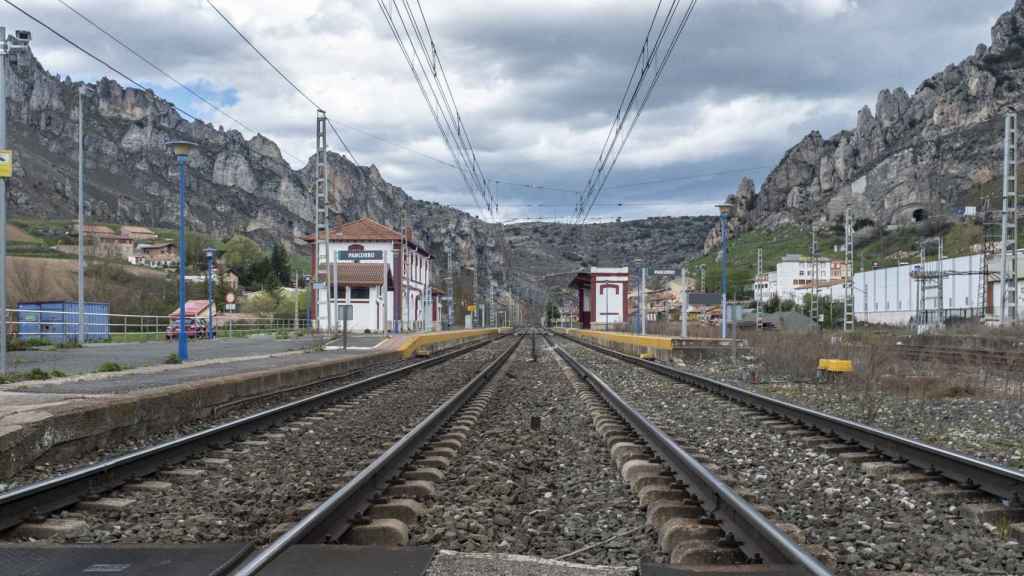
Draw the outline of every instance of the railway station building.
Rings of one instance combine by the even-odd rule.
[[[585,329],[613,329],[618,325],[628,323],[628,312],[627,305],[629,278],[629,271],[628,267],[614,268],[606,268],[592,267],[587,270],[578,273],[569,286],[577,290],[577,311],[579,326]]]
[[[320,267],[337,267],[336,291],[328,285],[315,289],[312,314],[318,321],[322,331],[330,331],[328,306],[333,306],[333,318],[338,332],[342,329],[342,306],[352,305],[352,317],[348,324],[349,332],[406,332],[437,328],[437,298],[431,298],[431,254],[413,239],[411,227],[403,234],[370,218],[363,218],[356,221],[338,224],[331,231],[328,256],[321,256]],[[315,237],[309,234],[305,239],[310,246],[311,260],[316,258]]]

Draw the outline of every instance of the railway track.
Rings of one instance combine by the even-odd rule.
[[[222,450],[247,438],[354,398],[366,395],[383,386],[447,362],[454,361],[494,342],[483,341],[462,348],[322,392],[147,448],[126,454],[0,494],[0,530],[10,529],[27,522],[44,524],[49,515],[84,501],[95,502],[99,496],[124,487],[131,488],[147,477],[159,473],[167,474],[167,469],[207,450]],[[214,458],[213,463],[222,463],[223,458]],[[188,479],[186,475],[178,475],[179,479]]]
[[[644,446],[653,452],[653,458],[634,458],[623,463],[623,474],[635,486],[640,485],[630,475],[632,470],[663,463],[669,472],[666,484],[655,483],[639,488],[642,500],[647,499],[648,518],[658,527],[663,548],[670,548],[673,563],[686,565],[694,570],[709,569],[701,564],[754,564],[745,568],[744,573],[828,575],[829,571],[819,560],[803,549],[699,459],[646,417],[601,377],[562,347],[550,343],[556,352],[591,388],[596,401],[591,402],[595,419],[614,452],[621,452]],[[599,403],[609,408],[614,417],[604,416]],[[628,434],[618,437],[614,432],[627,430]],[[658,510],[672,511],[659,518]],[[655,473],[665,477],[664,470]]]
[[[1007,368],[1024,367],[1024,353],[1015,351],[969,348],[941,347],[926,345],[902,345],[894,348],[899,354],[908,359],[919,361],[940,361],[947,364],[965,364],[973,366],[981,366]]]
[[[285,533],[261,550],[232,572],[232,576],[251,576],[273,567],[274,562],[292,548],[300,545],[340,542],[346,536],[358,543],[364,543],[358,535],[347,534],[354,527],[368,533],[363,536],[377,541],[402,535],[401,521],[387,514],[375,515],[370,509],[376,504],[388,505],[388,501],[379,499],[382,495],[409,496],[426,485],[416,483],[421,476],[409,474],[417,469],[406,470],[404,481],[397,478],[422,448],[429,443],[455,415],[472,400],[503,366],[520,345],[521,337],[489,363],[445,402],[434,410],[322,503],[288,529]],[[387,510],[402,518],[407,514],[393,506]],[[448,434],[458,434],[452,431],[466,420],[455,421],[455,428],[449,428]],[[436,454],[426,453],[427,459],[420,459],[421,464],[431,464],[429,457]],[[440,438],[439,442],[450,442],[450,439]],[[367,513],[378,519],[368,520]],[[396,482],[405,488],[395,488]]]
[[[571,338],[570,345],[595,372],[620,382],[615,387],[676,438],[685,438],[748,490],[779,511],[779,520],[799,526],[806,541],[824,547],[821,557],[836,564],[842,574],[868,569],[956,574],[983,571],[1018,573],[1024,560],[1010,536],[1022,515],[1020,504],[1024,474],[863,425],[773,399],[664,364],[642,360]]]

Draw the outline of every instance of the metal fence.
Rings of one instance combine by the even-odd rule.
[[[177,327],[177,319],[166,316],[121,314],[86,312],[84,320],[88,342],[129,342],[155,340],[176,337],[176,329],[167,330],[171,324]],[[44,339],[56,344],[77,342],[79,334],[79,312],[46,311],[6,309],[9,336],[23,341]],[[309,322],[305,319],[263,317],[234,318],[230,316],[214,316],[214,326],[216,337],[244,337],[256,334],[273,334],[289,331],[310,331]],[[205,325],[197,329],[194,337],[206,337]],[[205,323],[207,316],[199,316],[195,320]]]

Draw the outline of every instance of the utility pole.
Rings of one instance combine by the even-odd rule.
[[[646,264],[641,269],[640,309],[641,319],[641,334],[646,336],[646,318],[647,314],[646,297]]]
[[[999,320],[1000,326],[1014,323],[1017,319],[1017,259],[1017,227],[1018,223],[1016,174],[1017,170],[1017,127],[1018,117],[1016,111],[1011,109],[1005,116],[1003,183],[1001,230],[1001,266],[1000,285],[1001,301]]]
[[[293,281],[295,290],[294,295],[294,329],[297,333],[299,329],[299,277],[298,272],[294,272],[293,275],[294,281]]]
[[[447,304],[447,314],[448,330],[452,328],[454,321],[453,315],[454,313],[454,284],[455,276],[452,261],[452,247],[450,242],[447,247],[447,256],[448,262],[447,266],[448,276],[447,295],[448,299]]]
[[[0,177],[0,374],[7,374],[7,327],[6,274],[6,225],[7,221],[6,210],[7,194],[6,189],[7,177]],[[6,92],[6,73],[9,51],[26,49],[31,39],[31,32],[20,30],[16,31],[13,41],[8,42],[5,26],[0,26],[0,149],[7,149]],[[9,154],[8,161],[13,169],[13,154]]]
[[[819,320],[820,312],[818,282],[819,271],[817,238],[816,237],[816,230],[812,224],[811,256],[812,274],[812,288],[811,311],[811,316],[814,322],[821,328],[821,324]]]
[[[84,173],[85,169],[84,150],[84,106],[87,89],[83,83],[78,92],[78,224],[79,229],[78,238],[78,341],[80,345],[85,345],[87,338],[87,330],[85,316],[85,269],[84,246],[85,225],[84,208]]]
[[[849,332],[853,330],[855,325],[854,306],[853,262],[854,236],[853,223],[851,215],[851,209],[847,206],[844,217],[844,246],[845,266],[844,289],[844,317],[843,326],[844,332]]]
[[[764,292],[763,290],[759,291],[755,290],[755,303],[756,307],[755,320],[755,329],[760,331],[762,324],[763,302]],[[762,285],[764,271],[763,270],[763,249],[758,247],[757,254],[757,272],[755,281],[757,286]]]
[[[680,322],[681,320],[681,338],[688,338],[688,284],[687,269],[684,265],[681,269],[682,288],[680,302],[681,300]]]
[[[701,264],[699,268],[700,276],[700,291],[702,294],[706,293],[706,265]]]
[[[426,264],[424,268],[425,272],[424,283],[424,330],[427,332],[433,332],[433,305],[432,282],[432,259],[425,259]]]
[[[322,110],[317,110],[316,130],[315,199],[315,247],[316,255],[314,259],[314,290],[316,306],[315,329],[317,333],[322,333],[324,328],[320,320],[321,315],[320,304],[323,293],[328,315],[328,330],[330,326],[329,316],[330,312],[330,294],[328,286],[330,279],[327,257],[330,251],[329,244],[329,202],[326,177],[326,152],[327,144],[326,121],[326,112]]]

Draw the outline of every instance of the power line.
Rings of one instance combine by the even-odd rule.
[[[697,0],[690,0],[689,4],[675,25],[675,31],[670,33],[679,10],[681,0],[672,0],[663,17],[660,26],[656,26],[663,2],[659,0],[657,7],[641,47],[639,55],[604,144],[585,187],[585,191],[580,195],[576,212],[577,223],[585,222],[596,199],[602,191],[643,111],[695,9]],[[669,37],[668,46],[662,50],[665,39]],[[656,29],[657,33],[653,40],[651,35]]]
[[[260,134],[260,132],[252,128],[237,118],[227,112],[179,80],[149,59],[125,43],[120,39],[93,20],[63,0],[58,0],[62,5],[136,57],[198,99],[215,111],[233,122],[242,128],[254,134]],[[282,149],[281,151],[297,162],[303,162],[298,157]]]
[[[11,0],[4,0],[6,3],[20,12],[25,16],[36,23],[81,52],[120,76],[133,85],[145,91],[151,90],[90,51],[86,49],[35,16],[31,14],[16,4]],[[197,117],[185,111],[171,103],[171,104],[177,112],[195,121],[200,121]]]
[[[334,134],[343,147],[349,155],[351,159],[354,164],[358,164],[358,163],[354,155],[347,145],[337,129],[334,125],[333,121],[328,117],[327,121]]]
[[[236,27],[228,17],[222,12],[217,7],[211,0],[206,1],[228,25],[282,78],[300,95],[304,98],[317,110],[324,109],[317,104],[304,92],[260,50],[256,46],[240,29]]]
[[[484,211],[484,206],[493,219],[497,210],[497,198],[478,161],[470,136],[464,124],[421,4],[416,0],[418,10],[414,11],[408,0],[378,0],[378,5],[406,62],[451,155],[454,163],[479,210]]]
[[[697,180],[711,177],[743,173],[759,172],[774,169],[775,165],[767,165],[755,167],[737,169],[694,175],[669,178],[665,179],[635,182],[605,187],[604,190],[611,190],[631,188],[659,184],[684,181]]]
[[[262,52],[255,45],[211,0],[206,1],[228,25],[233,30],[283,79],[299,94],[317,110],[323,109],[310,97]],[[359,128],[338,122],[338,125],[347,130],[353,131],[386,144],[415,154],[450,168],[458,169],[455,165],[430,155]],[[333,120],[328,117],[328,122],[342,147],[348,152],[354,163],[357,163],[354,155],[341,136]]]

